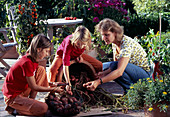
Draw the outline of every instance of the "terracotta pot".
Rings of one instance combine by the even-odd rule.
[[[159,107],[156,107],[160,104],[155,104],[152,106],[153,110],[151,112],[147,110],[149,109],[145,107],[144,109],[145,117],[170,117],[170,105],[168,105],[168,107],[167,112],[163,112],[162,110],[161,113]]]
[[[74,74],[80,73],[83,72],[87,72],[88,74],[87,73],[88,77],[92,80],[96,80],[94,79],[95,77],[96,72],[93,66],[88,62],[84,60],[85,61],[83,61],[80,63],[76,63],[76,62],[71,64],[69,68],[69,71],[70,75],[76,76]],[[60,69],[59,71],[59,75],[60,73],[63,78],[64,80],[63,69]]]

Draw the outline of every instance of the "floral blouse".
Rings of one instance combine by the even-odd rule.
[[[131,38],[127,36],[124,35],[123,40],[122,38],[121,45],[119,53],[116,48],[117,48],[115,44],[112,44],[113,51],[113,55],[114,54],[116,59],[118,60],[122,57],[128,57],[130,58],[129,63],[135,64],[136,65],[140,67],[149,72],[150,70],[148,60],[149,59],[145,56],[147,55],[146,53],[140,44]]]

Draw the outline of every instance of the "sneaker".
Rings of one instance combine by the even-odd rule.
[[[8,105],[5,109],[5,111],[6,111],[10,114],[12,114],[15,109],[9,106]]]
[[[5,109],[8,113],[15,116],[18,115],[17,111],[13,108],[9,106],[8,105]]]

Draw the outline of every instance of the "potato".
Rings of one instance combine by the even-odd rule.
[[[62,112],[63,114],[63,110],[60,106],[57,110],[57,112],[61,114]]]
[[[71,97],[73,101],[77,102],[77,99],[75,97]]]
[[[74,102],[72,98],[68,98],[69,100],[67,101],[71,104]]]
[[[71,108],[71,104],[66,104],[64,108],[67,109]]]
[[[54,97],[55,102],[56,101],[59,101],[59,97]]]

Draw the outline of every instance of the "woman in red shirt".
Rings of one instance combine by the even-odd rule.
[[[59,92],[63,91],[62,87],[57,87],[58,83],[54,84],[56,85],[51,85],[51,87],[47,87],[49,86],[47,79],[46,72],[44,68],[45,67],[38,66],[38,61],[49,55],[50,48],[52,45],[50,40],[45,36],[41,34],[35,36],[32,41],[27,54],[25,55],[14,64],[10,69],[8,73],[4,82],[2,90],[4,97],[5,102],[7,106],[6,110],[8,111],[10,109],[14,110],[15,109],[19,114],[24,115],[39,116],[44,115],[47,111],[48,107],[46,103],[35,100],[36,95],[38,91],[41,92],[48,92],[52,91]]]
[[[89,30],[85,27],[81,25],[82,26],[78,26],[73,34],[66,37],[61,44],[57,50],[55,58],[53,61],[52,65],[50,66],[49,73],[49,78],[51,82],[54,82],[56,79],[56,75],[58,75],[57,80],[61,82],[62,80],[62,74],[59,75],[59,69],[62,65],[63,63],[63,68],[64,76],[67,84],[68,82],[69,84],[69,86],[66,86],[66,91],[67,89],[68,93],[72,95],[71,89],[71,85],[69,75],[69,68],[70,64],[74,63],[75,61],[80,62],[84,60],[85,60],[92,64],[93,66],[96,70],[96,72],[102,71],[102,62],[101,62],[94,58],[82,53],[86,50],[89,50],[91,43],[91,35]]]

